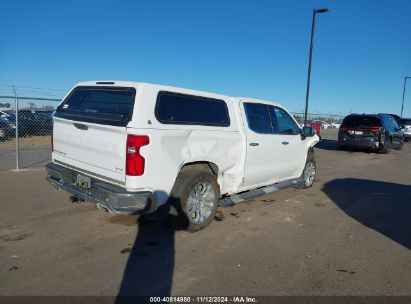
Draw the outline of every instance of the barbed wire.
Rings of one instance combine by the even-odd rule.
[[[41,97],[54,98],[61,99],[66,93],[65,91],[61,90],[52,89],[44,88],[33,87],[19,86],[15,86],[4,85],[0,86],[0,95],[7,95],[14,96],[15,94],[14,88],[15,89],[18,96],[25,97],[30,96]]]
[[[65,90],[50,88],[41,88],[37,87],[23,86],[15,85],[17,86],[9,85],[0,85],[0,88],[5,88],[13,90],[13,88],[18,89],[28,89],[33,90],[48,91],[65,92],[66,92]]]

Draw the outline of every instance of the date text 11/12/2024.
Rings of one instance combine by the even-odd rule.
[[[187,296],[178,296],[172,297],[150,297],[150,302],[153,303],[258,303],[255,297],[241,296],[234,296],[230,297],[220,296],[197,296],[193,297]]]

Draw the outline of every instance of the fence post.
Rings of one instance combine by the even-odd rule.
[[[16,116],[15,124],[16,132],[15,130],[16,144],[16,170],[19,170],[19,130],[19,115],[18,108],[19,110],[18,103],[18,97],[16,93],[15,87],[13,85],[13,89],[15,97],[15,118]]]

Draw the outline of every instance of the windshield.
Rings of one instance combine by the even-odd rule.
[[[113,87],[76,87],[71,93],[56,110],[55,116],[64,118],[110,125],[125,125],[129,122],[131,118],[135,95],[135,88]]]
[[[375,116],[372,116],[362,115],[360,116],[347,116],[344,120],[342,126],[343,127],[377,127],[381,126],[381,122],[379,118]]]

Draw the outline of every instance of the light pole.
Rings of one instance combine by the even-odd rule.
[[[305,126],[307,122],[308,108],[308,102],[309,98],[310,82],[311,70],[312,58],[313,42],[315,27],[315,18],[317,13],[324,13],[329,11],[329,9],[325,8],[322,8],[318,9],[313,9],[312,25],[311,34],[310,50],[309,57],[308,75],[307,86],[306,95],[305,114],[304,120],[304,124]]]
[[[405,76],[404,79],[404,85],[402,99],[401,115],[401,119],[403,114],[404,100],[406,87],[406,83],[407,79],[410,79],[411,77]]]

